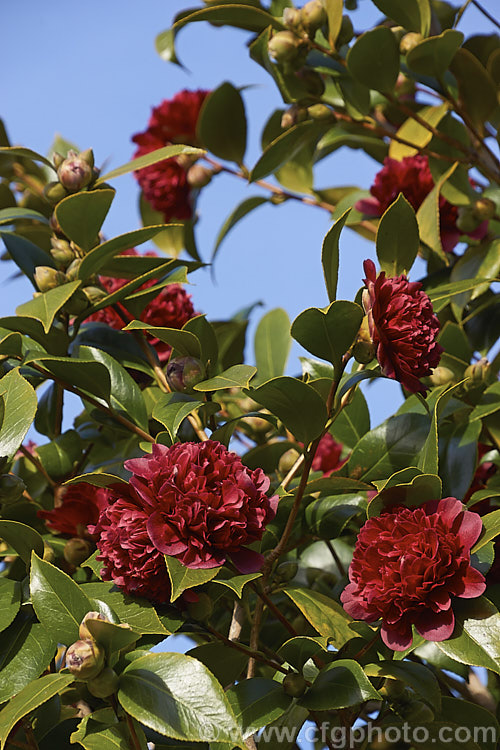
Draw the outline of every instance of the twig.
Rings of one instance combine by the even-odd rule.
[[[33,455],[32,455],[22,444],[18,450],[22,453],[26,460],[30,461],[33,464],[40,474],[42,474],[48,483],[51,487],[55,487],[56,483],[49,475],[39,460]]]
[[[496,19],[476,0],[471,0],[473,5],[493,24],[500,29],[500,22]]]
[[[22,723],[23,728],[27,741],[28,747],[32,750],[40,750],[34,734],[33,728],[31,723],[28,719],[24,719]]]
[[[267,594],[262,589],[258,590],[256,586],[254,589],[261,598],[266,605],[273,613],[276,617],[283,625],[290,635],[294,637],[298,635],[297,631],[293,627],[287,620]]]
[[[228,636],[229,641],[238,641],[240,637],[244,620],[244,610],[240,602],[237,599],[234,604],[232,617],[229,629]]]
[[[254,652],[258,650],[258,645],[260,629],[263,611],[263,601],[259,597],[256,601],[250,636],[250,647]],[[251,657],[248,662],[247,675],[247,679],[252,678],[255,674],[255,658]]]
[[[288,673],[287,669],[283,668],[279,662],[272,661],[266,658],[262,653],[236,641],[231,640],[216,630],[206,623],[200,623],[201,626],[219,640],[228,646],[243,653],[257,661],[261,662],[284,674]]]
[[[330,540],[325,540],[327,546],[342,577],[348,577],[344,566],[333,546]]]

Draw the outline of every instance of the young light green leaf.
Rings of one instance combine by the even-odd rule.
[[[3,401],[4,409],[4,417],[1,425],[0,442],[0,457],[4,456],[10,458],[16,453],[34,419],[37,408],[37,398],[34,389],[20,373],[19,367],[9,371],[9,372],[0,379],[0,397]]]
[[[78,280],[69,282],[43,293],[39,296],[21,305],[16,308],[16,314],[34,318],[42,323],[45,333],[48,333],[51,327],[57,313],[72,296],[82,283],[81,281]]]
[[[174,557],[165,555],[165,559],[168,572],[172,587],[171,598],[172,603],[187,589],[204,584],[213,579],[219,571],[220,567],[204,569],[195,569],[186,567]]]
[[[411,143],[415,145],[415,149],[408,145],[397,140],[391,140],[389,147],[389,156],[399,161],[405,157],[415,155],[423,148],[428,145],[433,137],[433,133],[431,128],[427,128],[410,116],[401,126],[396,133],[396,137]],[[419,110],[419,119],[426,122],[435,129],[449,110],[449,103],[445,102],[437,106],[426,106]]]
[[[199,383],[193,386],[194,390],[204,392],[232,388],[248,388],[251,380],[257,371],[257,367],[242,364],[240,365],[235,365],[231,367],[212,378]]]
[[[177,156],[182,155],[202,156],[205,152],[205,150],[189,146],[178,144],[174,144],[157,149],[144,155],[132,160],[121,166],[116,168],[105,174],[100,176],[96,182],[95,186],[105,183],[114,178],[152,165],[163,160]]]
[[[344,610],[342,606],[332,599],[318,592],[303,588],[287,587],[283,590],[314,628],[320,635],[330,637],[333,645],[338,649],[348,641],[355,637],[355,633],[349,626],[351,619]]]

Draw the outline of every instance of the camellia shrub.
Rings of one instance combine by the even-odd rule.
[[[226,81],[214,90],[185,90],[153,105],[143,133],[131,134],[131,162],[102,175],[91,151],[65,149],[46,156],[11,144],[0,129],[0,234],[4,244],[3,267],[26,275],[34,293],[0,322],[0,750],[64,750],[75,745],[92,750],[295,748],[299,731],[314,748],[458,748],[495,750],[500,739],[500,551],[500,385],[499,380],[500,162],[498,152],[500,37],[495,33],[467,37],[455,27],[465,11],[440,0],[372,0],[381,16],[373,28],[353,29],[354,0],[311,0],[299,9],[286,0],[206,0],[201,8],[185,10],[155,41],[162,58],[176,65],[175,36],[195,21],[246,30],[249,54],[273,78],[284,107],[269,114],[257,162],[246,161],[245,91]],[[209,321],[184,287],[190,273],[212,262],[230,229],[264,204],[300,201],[327,211],[332,223],[321,248],[309,248],[307,263],[322,264],[329,305],[304,309],[291,324],[283,309],[268,311],[255,330],[255,365],[244,362],[249,311],[232,319]],[[221,172],[248,183],[249,195],[225,220],[211,259],[197,230],[197,198]],[[314,189],[314,166],[342,147],[361,150],[380,164],[372,186]],[[106,235],[106,218],[123,174],[134,172],[144,225],[113,238]],[[349,252],[350,231],[373,241],[375,253],[359,265],[359,291],[353,300],[337,299],[339,257]],[[400,408],[382,424],[372,428],[361,381],[388,378]],[[176,632],[192,639],[187,655],[152,648]],[[66,429],[69,392],[82,402],[71,429]],[[304,347],[304,357],[286,370],[291,339]]]

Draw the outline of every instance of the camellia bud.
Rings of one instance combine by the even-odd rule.
[[[458,216],[456,223],[457,228],[462,232],[466,233],[473,232],[478,226],[480,222],[478,218],[474,214],[474,209],[470,206],[463,206],[458,208]]]
[[[51,255],[57,263],[66,268],[75,258],[75,254],[69,242],[65,240],[57,238],[51,238],[51,243],[52,247],[50,251]]]
[[[61,165],[64,161],[65,157],[63,156],[58,152],[54,152],[53,157],[53,163],[56,169],[57,170]]]
[[[88,639],[78,640],[69,647],[66,653],[66,666],[76,679],[84,681],[97,677],[103,668],[105,656],[104,651],[95,641]]]
[[[87,686],[91,694],[98,698],[107,698],[118,690],[119,678],[115,671],[110,667],[106,667],[98,676],[88,681]]]
[[[283,113],[281,120],[281,128],[287,129],[307,119],[308,115],[307,109],[305,107],[301,107],[294,103],[290,108]]]
[[[343,14],[340,30],[336,40],[336,47],[339,48],[349,43],[352,39],[354,35],[354,28],[351,20],[349,16]]]
[[[92,545],[87,540],[75,537],[67,541],[64,548],[63,553],[65,560],[72,565],[78,566],[92,554]]]
[[[91,619],[94,620],[98,620],[107,621],[105,617],[99,612],[95,611],[89,611],[84,617],[81,622],[79,628],[79,635],[80,639],[85,640],[93,640],[93,637],[86,625],[87,620]]]
[[[85,150],[79,154],[79,158],[86,162],[89,166],[93,169],[95,165],[93,150],[90,148]]]
[[[40,292],[45,292],[64,284],[66,281],[66,277],[64,273],[48,266],[37,266],[35,270],[34,278]]]
[[[54,562],[55,558],[55,552],[52,546],[44,542],[43,560],[47,562]]]
[[[430,377],[430,382],[435,386],[439,386],[443,385],[450,384],[456,380],[455,376],[452,370],[443,366],[439,366],[434,368]]]
[[[481,222],[490,220],[495,217],[496,211],[496,204],[490,198],[482,197],[475,201],[472,211],[475,218]]]
[[[91,304],[95,304],[99,302],[106,297],[108,293],[103,289],[93,286],[88,286],[83,289],[83,292]]]
[[[0,504],[8,504],[16,502],[23,494],[26,489],[26,486],[22,480],[17,476],[13,474],[0,474]]]
[[[464,372],[465,377],[471,378],[474,385],[485,384],[489,382],[491,371],[491,367],[489,361],[483,357],[477,362],[468,366]]]
[[[297,29],[300,27],[301,19],[301,11],[298,9],[290,7],[286,7],[283,12],[283,21],[284,25],[291,29]]]
[[[308,68],[303,68],[295,74],[304,86],[310,95],[316,97],[321,97],[325,91],[325,84],[321,75],[315,71]],[[308,112],[310,114],[309,109]]]
[[[173,391],[183,392],[192,389],[193,386],[202,381],[205,377],[205,370],[201,361],[195,358],[186,356],[172,359],[168,362],[166,373],[167,382]]]
[[[286,561],[279,564],[276,570],[274,578],[276,582],[285,583],[293,579],[296,575],[298,571],[298,564],[293,561]]]
[[[55,182],[50,182],[44,187],[43,192],[44,196],[51,204],[55,205],[68,195],[68,192],[64,186],[58,181],[53,181]]]
[[[197,163],[190,167],[187,173],[187,181],[192,188],[199,189],[204,187],[209,184],[212,178],[213,174],[212,170],[200,164]]]
[[[286,694],[295,698],[301,697],[305,692],[307,688],[307,684],[303,676],[295,672],[291,672],[285,676],[282,685]]]
[[[311,119],[319,121],[333,120],[334,116],[330,108],[326,105],[321,103],[317,103],[308,107],[307,112]]]
[[[76,258],[70,263],[69,267],[65,270],[66,277],[69,281],[73,281],[77,279],[80,266],[82,262],[82,258]]]
[[[268,44],[268,49],[269,55],[279,63],[289,62],[297,57],[299,49],[302,44],[301,40],[291,31],[280,31],[271,38]]]
[[[405,55],[415,48],[419,43],[423,41],[423,35],[417,32],[409,32],[403,36],[400,42],[400,52]]]
[[[70,150],[66,159],[61,164],[57,172],[60,183],[71,193],[77,192],[89,185],[93,178],[93,170],[85,158],[78,154],[74,151]]]
[[[278,469],[281,475],[286,476],[293,467],[301,454],[295,449],[291,448],[282,454],[279,460],[278,465]],[[296,472],[300,470],[299,466]]]
[[[356,360],[357,361],[362,364],[367,364],[372,361],[376,354],[376,348],[372,341],[369,329],[368,318],[366,315],[363,319],[357,338],[352,350],[353,355]]]
[[[309,35],[313,35],[318,29],[326,23],[327,19],[327,14],[321,0],[309,0],[301,9],[300,14],[300,18],[302,25]]]

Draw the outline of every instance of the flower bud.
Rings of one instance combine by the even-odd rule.
[[[458,208],[458,217],[456,223],[457,228],[464,233],[469,233],[474,231],[478,226],[480,222],[478,218],[474,214],[474,209],[470,206],[463,206]]]
[[[306,681],[302,675],[294,672],[291,672],[286,675],[282,683],[284,691],[287,695],[297,698],[301,697],[305,692],[307,688]]]
[[[47,562],[54,562],[55,558],[55,552],[52,546],[44,542],[43,560]]]
[[[118,690],[119,678],[115,671],[110,667],[106,667],[98,676],[88,681],[87,686],[91,694],[98,698],[107,698]]]
[[[274,578],[276,582],[283,583],[289,582],[291,580],[295,577],[298,571],[298,564],[294,561],[286,561],[279,564],[276,570]]]
[[[337,49],[349,43],[352,39],[354,35],[354,28],[350,17],[346,15],[343,15],[340,30],[336,40],[336,45]]]
[[[50,251],[51,255],[57,263],[66,268],[75,258],[75,254],[70,244],[67,240],[51,237],[51,244],[52,246]]]
[[[94,169],[95,163],[93,151],[91,148],[85,150],[79,154],[79,158],[86,162],[92,169]]]
[[[405,685],[403,681],[396,679],[386,678],[382,686],[379,691],[385,698],[388,698],[393,700],[401,696],[405,689]]]
[[[308,113],[306,107],[301,107],[294,103],[290,108],[283,113],[281,120],[281,128],[287,129],[297,124],[306,120],[308,116]]]
[[[63,552],[65,560],[72,565],[78,566],[92,554],[92,545],[87,540],[75,537],[66,542]]]
[[[468,366],[465,371],[464,376],[472,379],[472,383],[475,385],[480,385],[489,383],[491,372],[491,367],[489,361],[483,357],[477,362]]]
[[[60,154],[61,153],[55,152],[54,151],[53,158],[53,163],[56,169],[57,170],[61,165],[64,161],[65,157]]]
[[[17,476],[13,474],[0,474],[0,504],[5,504],[5,505],[16,502],[23,494],[26,489],[26,486],[22,480]]]
[[[300,453],[296,449],[292,448],[282,454],[279,460],[278,465],[278,470],[282,476],[286,476],[293,467],[300,456]],[[295,473],[300,470],[299,466]]]
[[[66,277],[64,273],[48,266],[36,266],[34,275],[36,283],[40,292],[45,292],[64,284],[66,281]]]
[[[55,205],[68,195],[68,192],[62,184],[57,181],[46,183],[43,192],[44,196],[51,204]]]
[[[197,156],[188,154],[180,154],[179,156],[175,157],[177,162],[181,167],[187,171],[195,164],[198,158]]]
[[[186,356],[172,359],[168,362],[166,373],[167,382],[173,391],[183,392],[192,389],[193,386],[202,381],[205,377],[205,370],[201,361],[193,357]]]
[[[321,0],[310,0],[301,8],[300,15],[300,19],[303,26],[309,35],[313,35],[327,20],[327,14]]]
[[[374,358],[376,354],[376,348],[373,342],[364,340],[358,340],[354,345],[352,352],[354,357],[356,361],[362,364],[369,364]]]
[[[292,7],[286,7],[283,12],[283,24],[292,30],[300,28],[301,18],[301,14],[300,10]]]
[[[300,47],[302,43],[300,39],[291,31],[282,31],[275,34],[270,40],[268,44],[268,49],[269,55],[279,63],[288,62],[296,58]]]
[[[88,298],[81,289],[77,289],[71,297],[65,304],[62,309],[65,312],[71,315],[78,315],[90,307],[90,303]]]
[[[484,197],[480,197],[473,205],[472,213],[474,217],[481,222],[490,220],[495,217],[496,211],[496,204],[491,199]]]
[[[325,91],[325,84],[321,75],[315,71],[308,68],[303,68],[295,74],[306,89],[307,93],[314,97],[321,97]],[[308,111],[310,115],[309,109]]]
[[[80,266],[82,262],[82,258],[76,258],[71,262],[69,266],[66,270],[66,277],[69,281],[73,281],[77,279]]]
[[[97,303],[103,300],[108,294],[105,290],[98,287],[92,286],[88,286],[83,289],[83,292],[89,301],[92,305]]]
[[[187,182],[192,188],[199,189],[208,185],[212,178],[213,174],[212,170],[198,163],[190,167],[187,173]]]
[[[197,593],[198,601],[190,601],[187,605],[187,610],[190,617],[199,621],[207,621],[213,612],[213,604],[211,598],[205,593]]]
[[[79,155],[74,151],[70,150],[66,159],[61,164],[57,172],[60,183],[71,193],[77,192],[89,185],[93,178],[93,171],[86,159]]]
[[[326,105],[321,103],[317,103],[308,107],[307,110],[308,115],[314,120],[321,121],[333,120],[335,119],[331,109]]]
[[[422,33],[414,32],[409,32],[403,36],[400,42],[400,50],[401,54],[406,55],[418,45],[423,39]]]
[[[86,625],[87,620],[91,619],[96,620],[108,621],[100,612],[94,611],[89,611],[84,617],[81,622],[79,628],[79,636],[81,640],[93,640],[93,637]]]
[[[69,647],[66,653],[66,666],[76,679],[84,681],[94,678],[100,673],[104,666],[104,661],[105,657],[104,650],[95,642],[89,639],[78,640]]]
[[[452,370],[443,366],[439,366],[434,368],[430,377],[430,382],[435,386],[439,386],[443,385],[450,384],[455,381],[455,376]]]

